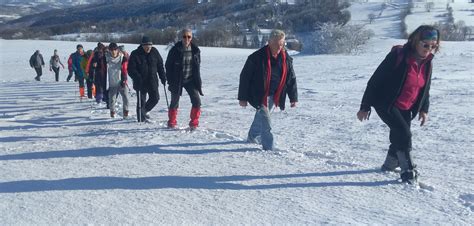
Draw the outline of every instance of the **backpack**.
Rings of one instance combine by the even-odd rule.
[[[395,51],[397,55],[396,63],[394,69],[396,69],[400,64],[404,58],[404,54],[403,45],[396,45],[394,46],[393,46],[391,50],[392,52]]]

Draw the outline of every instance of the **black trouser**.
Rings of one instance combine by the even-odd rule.
[[[79,82],[79,86],[80,88],[84,87],[84,77],[82,77],[76,72],[74,72],[75,76],[75,77],[78,81]]]
[[[87,91],[87,95],[90,100],[93,96],[92,89],[93,81],[90,79],[86,79]]]
[[[53,72],[54,70],[55,76],[55,81],[58,82],[59,80],[59,72],[60,68],[58,67],[52,67]]]
[[[144,83],[144,88],[139,91],[137,91],[137,119],[140,123],[141,122],[145,121],[145,117],[146,113],[150,111],[155,107],[159,100],[160,99],[158,90],[158,86],[157,82],[151,81]],[[146,98],[148,93],[148,101]],[[157,83],[153,85],[152,83]]]
[[[185,83],[183,87],[187,92],[189,94],[192,105],[192,107],[199,108],[201,105],[200,95],[198,89],[196,89],[194,83],[190,82],[186,83]],[[171,93],[171,102],[169,108],[171,109],[175,109],[179,107],[179,103],[180,95],[176,93]]]
[[[100,97],[102,97],[102,101],[106,102],[108,107],[109,100],[108,102],[109,97],[108,99],[107,81],[107,77],[104,75],[99,74],[101,73],[95,73],[95,79],[94,83],[96,88],[96,95],[97,95]],[[99,96],[100,94],[101,96]],[[97,98],[97,96],[95,97]]]
[[[37,76],[38,77],[42,76],[42,67],[34,67],[34,68],[36,72]]]
[[[72,77],[73,73],[72,71],[69,71],[69,72],[67,79],[68,83]],[[75,82],[77,79],[78,78],[75,78]]]
[[[408,160],[409,168],[413,170],[413,165],[411,156],[410,152],[412,148],[412,144],[411,121],[412,119],[410,110],[401,110],[396,107],[392,107],[388,113],[385,106],[384,108],[375,108],[377,113],[382,120],[390,129],[390,133],[389,137],[390,143],[389,150],[389,154],[397,158],[397,152],[401,152],[404,153],[406,159]]]

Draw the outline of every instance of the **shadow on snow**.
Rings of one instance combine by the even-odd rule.
[[[0,183],[0,193],[14,193],[31,192],[54,191],[93,190],[109,190],[113,189],[132,190],[167,189],[208,189],[212,190],[216,189],[233,190],[258,190],[271,189],[294,188],[333,187],[367,187],[382,186],[399,183],[395,180],[363,182],[342,182],[344,181],[330,182],[300,183],[273,183],[265,182],[268,184],[248,185],[242,184],[240,182],[263,179],[283,179],[313,177],[327,177],[347,175],[374,173],[380,171],[375,169],[314,173],[277,175],[265,175],[261,176],[249,175],[222,176],[208,177],[172,176],[165,176],[134,178],[116,177],[96,177],[72,178],[57,180],[33,180],[6,182]]]

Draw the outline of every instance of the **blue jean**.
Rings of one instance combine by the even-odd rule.
[[[259,109],[257,109],[255,116],[248,133],[248,141],[256,141],[259,136],[264,150],[273,150],[274,143],[273,138],[273,134],[271,133],[272,125],[271,127],[270,111],[274,108],[273,98],[271,95],[268,99],[268,107],[263,106]]]

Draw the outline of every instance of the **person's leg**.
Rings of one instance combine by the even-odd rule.
[[[52,67],[53,70],[55,74],[55,81],[58,82],[59,80],[59,72],[60,68],[58,67]]]
[[[94,81],[95,90],[96,94],[95,96],[96,102],[96,103],[100,104],[99,103],[102,101],[104,93],[103,92],[101,84],[101,78],[100,80],[99,76],[96,76],[95,80]]]
[[[389,126],[390,130],[390,143],[389,152],[386,158],[395,158],[394,153],[395,153],[399,165],[401,169],[401,175],[402,181],[408,181],[414,179],[416,176],[416,172],[414,172],[414,165],[413,160],[410,153],[412,148],[411,119],[411,112],[409,111],[400,110],[394,106],[388,113],[386,110],[376,109],[378,114],[383,121]],[[386,160],[386,162],[390,162],[390,159]],[[388,169],[391,166],[386,166]],[[392,163],[395,161],[391,161]]]
[[[138,122],[142,122],[146,120],[145,113],[146,115],[145,103],[146,105],[146,99],[147,93],[144,91],[137,91],[137,118]]]
[[[93,97],[93,81],[92,81],[88,78],[87,80],[86,78],[87,91],[87,95],[89,99],[92,99]]]
[[[109,96],[110,104],[108,105],[112,106],[110,108],[111,117],[114,117],[115,115],[115,107],[114,107],[116,103],[117,97],[116,99],[116,94],[119,92],[118,87],[109,87],[109,93],[107,93],[111,96]]]
[[[72,72],[73,71],[69,70],[69,74],[67,76],[66,80],[68,83],[71,79],[72,77]]]
[[[199,123],[199,119],[201,114],[201,108],[200,110],[201,103],[199,91],[196,89],[193,83],[189,83],[184,86],[184,87],[189,95],[190,96],[190,100],[192,104],[192,108],[190,114],[190,120],[189,125],[192,129],[198,127]]]
[[[151,111],[156,105],[159,101],[160,96],[159,98],[158,86],[156,85],[148,84],[147,89],[149,97],[149,98],[146,102],[145,108],[147,113],[148,112]]]
[[[261,110],[261,118],[262,122],[261,127],[261,139],[262,145],[264,150],[273,150],[274,146],[274,140],[273,135],[271,131],[272,127],[271,124],[270,113],[274,107],[273,102],[273,97],[271,96],[269,97],[268,98],[268,107],[263,107]]]
[[[40,76],[41,78],[42,72],[41,67],[37,68],[39,67],[34,67],[35,71],[37,75],[35,78],[35,80],[40,81]]]
[[[102,75],[101,78],[102,81],[101,81],[103,96],[102,102],[103,100],[106,104],[106,108],[108,109],[114,107],[111,105],[109,105],[109,97],[107,87],[107,79],[105,75]],[[118,92],[116,93],[116,97],[117,99]]]
[[[168,116],[169,120],[168,121],[168,127],[171,128],[175,128],[177,125],[177,118],[179,105],[180,95],[177,93],[175,93],[171,92],[171,100],[170,105],[168,111]]]
[[[123,106],[123,118],[128,117],[129,107],[128,89],[128,87],[126,86],[122,87],[119,87],[119,91],[121,96],[122,96]],[[117,95],[114,96],[117,97]],[[112,104],[111,106],[113,106]],[[110,90],[109,91],[110,93]],[[110,99],[110,96],[109,97]]]
[[[75,76],[78,78],[79,86],[79,91],[81,99],[83,97],[85,97],[84,84],[84,80],[83,76],[82,78],[77,75]]]
[[[260,114],[261,109],[257,109],[252,123],[249,129],[247,140],[248,142],[253,143],[260,143],[259,139],[261,139],[261,129],[262,125],[261,112]]]

